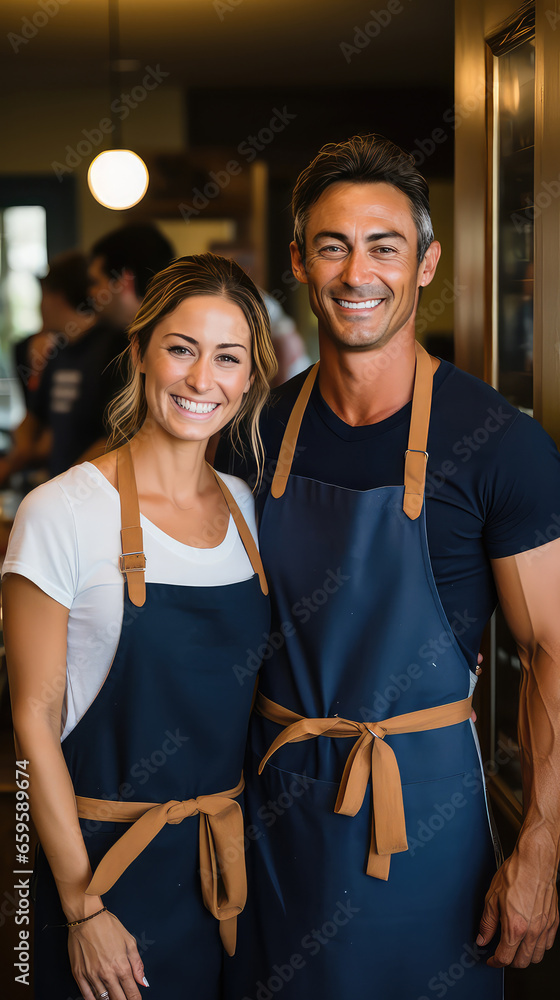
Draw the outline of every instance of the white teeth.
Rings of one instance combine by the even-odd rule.
[[[372,308],[382,302],[382,299],[376,299],[361,301],[360,302],[345,300],[339,300],[335,300],[341,305],[346,308],[360,310]]]
[[[172,397],[179,406],[188,411],[199,414],[203,414],[211,412],[217,407],[218,403],[196,403],[185,398],[173,395]]]

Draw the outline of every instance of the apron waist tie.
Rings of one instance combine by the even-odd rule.
[[[358,735],[346,762],[340,783],[334,811],[345,816],[355,816],[362,806],[368,782],[371,778],[373,805],[371,838],[367,868],[368,875],[385,880],[389,877],[390,855],[408,850],[400,773],[394,751],[383,739],[387,735],[417,732],[446,727],[468,720],[472,711],[472,698],[405,714],[377,722],[358,722],[338,717],[322,718],[305,718],[275,703],[259,692],[257,696],[255,709],[264,717],[284,727],[259,764],[259,775],[270,758],[281,746],[322,736],[348,738]]]
[[[219,922],[220,938],[229,956],[235,953],[237,927],[237,918],[246,904],[247,888],[244,849],[244,828],[242,811],[237,799],[244,787],[243,775],[237,786],[227,791],[181,801],[171,800],[165,803],[115,801],[76,796],[77,809],[79,818],[110,822],[123,822],[132,824],[102,858],[86,890],[89,894],[102,895],[110,889],[134,860],[138,857],[166,824],[178,824],[188,817],[199,815],[199,855],[202,895],[205,906]],[[233,860],[229,859],[233,848]]]

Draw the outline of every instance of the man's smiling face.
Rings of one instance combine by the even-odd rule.
[[[388,183],[337,182],[329,186],[310,209],[305,234],[305,265],[294,242],[291,246],[294,274],[300,281],[309,285],[310,305],[319,322],[319,332],[350,351],[385,346],[398,331],[409,325],[413,333],[418,287],[431,281],[439,255],[439,243],[432,243],[421,263],[417,259],[418,237],[408,196]]]

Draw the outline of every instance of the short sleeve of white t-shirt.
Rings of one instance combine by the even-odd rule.
[[[69,610],[67,650],[67,684],[62,739],[69,734],[95,698],[110,668],[120,637],[124,600],[123,576],[119,568],[120,542],[120,502],[118,493],[93,464],[87,462],[73,468],[34,490],[25,497],[16,514],[2,571],[3,575],[12,572],[25,576],[48,595]],[[212,548],[197,548],[179,543],[141,515],[146,561],[146,582],[198,586],[228,585],[249,579],[254,572],[231,516],[223,542]],[[219,474],[233,495],[255,539],[256,529],[253,497],[248,486],[236,477]]]

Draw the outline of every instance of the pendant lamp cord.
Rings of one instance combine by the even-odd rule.
[[[120,85],[120,38],[119,5],[118,0],[108,0],[109,46],[109,80],[110,102],[110,117],[113,128],[113,148],[122,149],[122,140],[121,118],[117,117],[114,109],[115,105],[119,103],[121,90]]]

